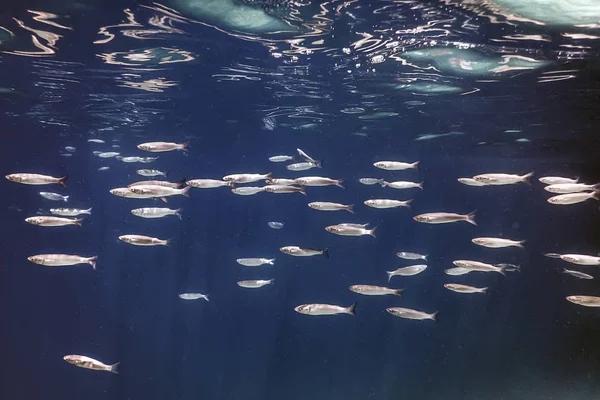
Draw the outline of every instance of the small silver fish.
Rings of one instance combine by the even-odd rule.
[[[354,304],[348,307],[339,306],[335,305],[323,304],[309,304],[299,305],[293,309],[297,312],[306,315],[316,316],[325,315],[348,314],[352,315],[356,315],[355,310],[356,302]]]
[[[207,301],[208,302],[210,301],[208,295],[203,294],[199,293],[181,293],[183,294],[179,294],[179,297],[184,300],[195,300],[202,299]]]
[[[437,311],[431,314],[426,313],[424,312],[406,308],[396,307],[391,307],[386,309],[387,312],[393,315],[401,318],[417,320],[430,320],[437,321],[437,316],[438,312]]]
[[[401,170],[414,169],[419,171],[420,167],[420,162],[418,161],[411,163],[402,162],[394,161],[378,161],[373,164],[375,167],[386,170]]]
[[[250,195],[254,195],[260,192],[266,191],[264,187],[258,187],[247,186],[243,187],[239,187],[230,189],[232,193],[239,195],[247,196]]]
[[[97,154],[98,157],[103,158],[111,158],[119,156],[121,154],[118,152],[101,152]]]
[[[577,193],[573,193],[560,195],[551,197],[547,201],[552,204],[557,205],[570,205],[584,202],[589,199],[600,200],[600,192],[581,192]]]
[[[56,193],[50,192],[40,192],[39,194],[43,197],[49,200],[56,201],[62,201],[67,202],[69,198],[69,196],[68,195],[64,196]]]
[[[580,279],[584,279],[589,280],[594,279],[594,277],[590,275],[579,271],[573,270],[569,270],[565,268],[564,268],[562,272],[565,274],[567,274],[576,277]]]
[[[294,180],[296,184],[303,186],[313,186],[317,187],[334,185],[344,189],[344,186],[342,185],[343,179],[337,179],[337,180],[329,178],[324,177],[312,176],[309,177],[304,177],[298,178]]]
[[[205,189],[210,188],[214,188],[226,186],[233,187],[235,182],[231,181],[227,181],[211,179],[193,179],[186,182],[187,185],[196,188]]]
[[[487,287],[479,288],[467,285],[451,283],[447,284],[444,284],[444,287],[452,291],[459,293],[479,293],[486,294],[488,289]]]
[[[267,285],[271,285],[274,281],[274,279],[270,279],[268,280],[249,280],[239,281],[238,280],[237,285],[244,288],[260,288]]]
[[[169,246],[170,242],[170,239],[164,240],[148,236],[131,234],[132,235],[123,235],[119,236],[119,240],[120,240],[126,243],[138,246],[156,246],[158,245]]]
[[[131,210],[131,213],[136,216],[143,218],[160,218],[171,215],[177,216],[181,221],[182,215],[181,216],[182,209],[157,208],[153,207],[154,208],[140,208]]]
[[[100,139],[88,139],[87,142],[92,143],[101,144],[105,144],[105,141]]]
[[[40,254],[28,257],[27,256],[28,261],[41,265],[46,266],[70,266],[80,264],[90,264],[95,271],[96,265],[97,256],[89,257],[85,257],[77,255],[59,254]]]
[[[579,179],[580,178],[574,178],[576,179],[561,177],[549,176],[547,177],[540,177],[539,180],[542,183],[547,185],[562,184],[573,184],[578,183]]]
[[[135,172],[139,175],[148,177],[161,176],[166,177],[168,173],[153,169],[140,169]]]
[[[327,248],[323,249],[315,249],[303,247],[295,246],[285,246],[280,248],[280,251],[286,254],[294,256],[306,257],[309,256],[322,255],[328,258],[329,256]]]
[[[575,304],[584,306],[589,307],[600,307],[600,297],[593,296],[579,295],[574,295],[566,297],[567,300]]]
[[[181,144],[170,142],[147,142],[149,143],[144,143],[137,145],[137,148],[144,151],[153,152],[166,152],[175,150],[179,150],[187,152],[189,146],[189,142]]]
[[[482,174],[474,176],[473,179],[479,182],[485,183],[487,185],[507,185],[521,183],[531,184],[530,180],[533,175],[533,171],[529,173],[521,176],[520,175],[499,173]]]
[[[75,217],[79,215],[84,214],[91,215],[92,208],[86,209],[81,209],[59,208],[52,208],[54,209],[50,209],[50,212],[55,215],[70,217]]]
[[[413,276],[421,273],[427,269],[427,265],[415,265],[411,266],[399,268],[393,271],[386,271],[388,278],[389,283],[394,276]]]
[[[302,163],[298,163],[287,165],[286,168],[287,169],[291,171],[303,171],[308,170],[314,168],[320,168],[322,167],[321,162],[300,162]]]
[[[474,211],[466,215],[451,213],[440,212],[434,213],[427,213],[418,215],[412,218],[418,222],[432,224],[440,224],[457,222],[464,221],[469,223],[473,225],[477,225],[475,219],[475,211]]]
[[[121,363],[117,363],[110,365],[105,364],[99,361],[89,357],[80,355],[67,355],[62,358],[67,362],[78,367],[88,369],[99,371],[103,371],[110,372],[115,374],[119,374],[118,368]]]
[[[271,259],[263,258],[240,258],[236,260],[236,262],[241,265],[251,267],[257,267],[266,264],[271,265],[275,265],[275,258]]]
[[[375,238],[376,236],[375,234],[376,228],[368,229],[354,226],[344,225],[339,224],[339,225],[326,226],[325,231],[338,235],[343,236],[363,236],[367,235]]]
[[[74,219],[62,217],[46,216],[37,216],[35,217],[30,217],[25,219],[26,222],[33,225],[49,227],[54,227],[71,225],[75,225],[81,228],[83,219]]]
[[[30,185],[37,185],[58,184],[66,188],[66,184],[67,176],[61,177],[54,177],[45,175],[28,173],[16,173],[14,174],[10,174],[5,176],[6,179],[13,182]]]
[[[396,253],[397,257],[404,259],[411,260],[417,260],[421,259],[427,261],[427,255],[417,254],[419,253],[406,252],[402,251],[404,252],[400,252]]]
[[[370,285],[353,285],[348,288],[352,291],[359,294],[371,296],[389,295],[402,296],[403,289],[394,289],[385,287]]]
[[[404,201],[388,199],[371,199],[364,201],[364,204],[370,207],[375,208],[382,209],[402,207],[410,208],[410,206],[412,199]]]
[[[403,189],[418,188],[422,190],[423,190],[423,183],[425,182],[415,183],[417,182],[402,181],[388,182],[384,181],[382,186],[389,187],[395,189]]]
[[[282,229],[284,227],[284,223],[281,222],[271,221],[269,223],[268,221],[268,226],[272,228],[273,229]]]
[[[485,247],[490,248],[504,248],[513,246],[520,248],[524,248],[525,240],[517,241],[519,240],[513,240],[501,238],[483,237],[478,237],[471,240],[474,244]]]
[[[354,214],[353,205],[347,205],[338,203],[326,202],[312,202],[307,205],[313,209],[321,211],[341,211],[341,210],[350,212],[350,213]]]
[[[282,155],[278,156],[275,156],[269,157],[269,161],[276,163],[284,162],[293,160],[294,158],[294,156]]]
[[[380,184],[381,186],[385,186],[385,182],[384,179],[370,178],[361,178],[360,177],[359,182],[365,185],[371,185]]]

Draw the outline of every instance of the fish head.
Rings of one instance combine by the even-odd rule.
[[[35,225],[39,225],[41,221],[42,220],[38,217],[30,217],[25,219],[26,222]]]
[[[310,312],[312,307],[309,305],[300,305],[296,307],[295,306],[294,310],[299,313],[304,314],[309,314]]]
[[[109,191],[111,194],[119,196],[123,196],[132,192],[128,189],[130,188],[114,188]]]
[[[427,222],[431,219],[429,217],[422,215],[416,215],[418,216],[414,216],[413,219],[418,222]]]
[[[79,358],[75,355],[65,355],[63,358],[63,360],[71,364],[77,365]]]
[[[452,284],[444,284],[443,286],[448,289],[452,289],[454,285]]]
[[[297,253],[297,250],[295,248],[291,247],[284,247],[280,248],[280,251],[286,254],[290,254],[291,255]]]
[[[130,211],[133,215],[137,215],[135,216],[141,215],[142,211],[139,209],[134,209]]]
[[[23,181],[22,177],[19,176],[15,174],[10,174],[5,176],[7,180],[18,183]]]
[[[566,299],[569,301],[576,304],[586,304],[590,302],[585,296],[574,295],[566,297]]]
[[[453,261],[453,264],[458,267],[462,268],[466,268],[467,267],[467,263],[465,261],[461,260],[455,260],[457,261]]]
[[[43,262],[42,258],[38,256],[31,256],[27,257],[28,261],[38,264],[42,264]]]
[[[147,151],[150,150],[151,147],[147,144],[141,144],[137,145],[137,148],[141,150]]]
[[[343,230],[338,227],[334,226],[328,226],[324,229],[327,231],[331,233],[341,233],[342,231]]]
[[[129,243],[130,241],[128,237],[124,235],[122,235],[118,237],[118,239],[124,242]]]
[[[390,308],[386,308],[386,311],[391,314],[394,315],[398,315],[402,314],[395,308],[391,307]]]
[[[480,238],[474,238],[473,240],[472,238],[472,243],[480,245],[484,243],[484,240]]]
[[[382,162],[375,162],[373,165],[376,167],[381,168],[385,167],[386,165],[386,163]]]

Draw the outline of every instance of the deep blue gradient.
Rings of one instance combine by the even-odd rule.
[[[382,88],[375,83],[392,82],[394,65],[381,65],[382,74],[362,72],[356,92],[350,91],[330,59],[320,53],[303,60],[307,73],[253,81],[219,82],[214,76],[235,63],[252,63],[281,74],[282,59],[273,59],[261,43],[239,39],[206,26],[179,26],[187,34],[148,41],[122,37],[103,45],[94,45],[99,27],[124,22],[124,7],[148,18],[140,4],[100,6],[90,3],[64,11],[34,4],[38,9],[70,15],[71,33],[58,45],[60,52],[49,59],[0,55],[0,86],[15,90],[0,97],[3,141],[0,163],[2,173],[33,172],[68,177],[68,189],[19,185],[5,180],[0,183],[3,235],[0,249],[1,399],[204,399],[285,400],[490,399],[593,399],[600,395],[600,318],[597,309],[581,307],[564,300],[571,294],[600,295],[598,280],[579,280],[560,273],[567,263],[542,256],[546,252],[596,254],[600,248],[598,201],[563,207],[551,205],[537,177],[551,175],[578,177],[589,184],[600,181],[598,128],[599,76],[591,55],[570,64],[557,60],[553,42],[536,49],[555,62],[548,70],[575,70],[574,79],[538,84],[539,71],[482,84],[472,77],[459,78],[464,87],[482,87],[480,93],[426,97]],[[141,167],[169,170],[169,179],[219,178],[232,173],[273,173],[277,178],[317,175],[344,179],[345,187],[307,187],[307,194],[236,196],[226,188],[191,190],[191,198],[172,197],[167,206],[183,209],[183,218],[143,219],[130,214],[132,208],[162,205],[161,201],[126,199],[110,195],[109,190],[142,179],[134,172]],[[186,49],[196,55],[194,62],[139,68],[105,64],[96,54],[161,46]],[[22,220],[60,205],[38,195],[42,189],[70,195],[68,206],[94,209],[82,227],[42,228]],[[354,284],[387,285],[385,271],[412,264],[395,256],[399,250],[428,254],[428,270],[414,277],[394,277],[389,286],[406,289],[402,298],[360,296],[347,289]],[[135,145],[153,140],[190,141],[190,152],[163,153],[154,164],[128,164],[91,155],[94,150],[112,151],[111,144],[119,144],[121,154],[146,156]],[[455,179],[488,172],[526,173],[535,170],[534,184],[480,188],[461,185]],[[443,273],[457,259],[519,264],[522,272],[449,277]],[[315,128],[296,129],[309,121],[277,117],[275,130],[265,129],[263,119],[276,106],[314,107],[324,114]],[[54,252],[98,257],[98,271],[86,266],[48,268],[27,262],[29,255]],[[295,174],[268,160],[271,155],[295,154],[298,147],[323,162],[323,168]],[[467,213],[477,209],[477,224],[426,225],[412,221],[415,214],[438,211]],[[356,302],[356,316],[309,317],[295,312],[294,307],[308,302],[347,305]],[[76,368],[61,359],[65,354],[85,354],[109,363],[121,361],[120,376]],[[161,92],[149,92],[120,86],[122,74],[140,74],[146,79],[164,77],[178,84]],[[377,238],[333,236],[323,228],[343,221],[377,225]],[[527,239],[526,249],[486,249],[470,243],[477,235]],[[425,190],[400,191],[357,183],[360,177],[423,181]],[[402,320],[384,311],[393,305],[439,313],[439,322]],[[171,247],[135,247],[117,240],[122,234],[139,234],[172,239]],[[338,110],[356,106],[397,111],[397,117],[367,121]],[[293,258],[278,251],[285,244],[329,249],[330,257]],[[362,204],[368,198],[414,199],[411,209],[374,210]],[[371,164],[383,160],[421,161],[422,171],[381,172]],[[356,214],[316,211],[306,206],[310,200],[355,204]],[[276,93],[306,78],[305,93],[313,85],[321,98],[285,97]],[[490,288],[487,295],[458,295],[443,288],[448,281]],[[464,41],[483,44],[498,28],[482,21],[478,34],[465,33]],[[243,267],[234,261],[241,257],[276,258],[275,266]],[[254,291],[236,286],[240,279],[272,279],[274,284]],[[419,134],[459,131],[465,135],[414,142]],[[26,6],[14,5],[2,15],[5,23],[12,17],[27,19]],[[179,292],[208,293],[211,302],[180,300]],[[340,30],[338,48],[358,39]],[[78,148],[70,158],[59,155],[65,145]],[[268,221],[285,222],[282,230],[268,228]],[[596,267],[577,268],[600,279]],[[86,142],[89,137],[103,138],[106,146]],[[28,41],[28,34],[20,31],[15,41]],[[416,99],[426,103],[417,107],[403,104]],[[3,43],[4,49],[23,48],[14,43]]]

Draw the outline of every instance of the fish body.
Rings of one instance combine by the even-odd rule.
[[[549,176],[547,177],[540,177],[539,180],[542,183],[547,185],[564,184],[574,184],[578,183],[579,179],[578,178],[574,179],[562,177],[557,177]]]
[[[356,303],[348,307],[339,306],[335,305],[323,304],[308,304],[300,305],[294,308],[295,311],[302,314],[314,316],[329,315],[343,314],[356,315],[355,310]]]
[[[119,240],[120,240],[126,243],[138,246],[156,246],[158,245],[169,246],[169,240],[164,240],[152,237],[141,235],[129,234],[131,235],[123,235],[119,236]]]
[[[313,209],[321,211],[347,211],[354,214],[353,205],[347,205],[338,203],[328,202],[312,202],[307,205]]]
[[[270,193],[282,194],[289,193],[300,193],[306,196],[306,192],[304,188],[302,187],[293,186],[287,185],[280,185],[274,184],[276,185],[268,185],[263,188],[263,191]]]
[[[600,297],[593,296],[579,295],[574,295],[566,297],[567,300],[575,304],[584,306],[589,307],[600,307]]]
[[[250,183],[257,182],[257,181],[270,179],[273,173],[268,173],[266,174],[231,174],[223,177],[222,180],[231,182],[237,184]]]
[[[134,156],[124,157],[116,156],[118,157],[116,158],[125,163],[150,163],[155,161],[159,158],[157,157],[142,157]]]
[[[533,172],[521,176],[514,174],[494,173],[477,175],[472,178],[479,182],[485,183],[487,185],[507,185],[521,183],[531,184],[530,180],[533,175]]]
[[[409,208],[413,199],[404,201],[389,199],[371,199],[364,201],[365,205],[373,208],[384,209],[390,208],[405,207]]]
[[[97,256],[89,257],[85,257],[77,255],[57,254],[39,254],[27,258],[30,262],[45,266],[70,266],[80,264],[90,264],[95,271],[96,265]]]
[[[57,193],[49,192],[40,192],[39,194],[43,197],[49,200],[56,201],[62,201],[67,202],[69,198],[69,196],[68,195],[64,196]]]
[[[105,141],[100,139],[88,139],[87,142],[92,143],[101,144],[105,144]]]
[[[386,170],[401,170],[414,169],[419,171],[419,167],[420,163],[419,161],[412,163],[401,162],[395,161],[378,161],[373,164],[375,167]]]
[[[472,178],[458,178],[457,181],[465,185],[472,186],[480,187],[481,186],[486,186],[489,184],[482,182],[478,181]]]
[[[76,216],[84,214],[91,215],[92,208],[86,209],[80,209],[60,208],[52,208],[54,209],[50,209],[50,212],[55,215],[63,216],[68,217],[76,217]]]
[[[99,361],[89,357],[80,355],[67,355],[62,358],[69,363],[78,367],[98,371],[105,371],[117,374],[119,373],[118,370],[120,363],[117,363],[110,365],[105,364]]]
[[[427,265],[415,265],[411,266],[399,268],[393,271],[386,271],[388,278],[388,282],[391,281],[392,277],[397,276],[413,276],[421,273],[427,269]]]
[[[114,188],[109,191],[109,192],[114,195],[121,197],[130,198],[136,198],[141,199],[148,198],[147,196],[138,194],[132,191],[131,188]]]
[[[291,186],[296,184],[294,180],[295,179],[277,178],[266,179],[265,183],[269,185],[278,185]]]
[[[141,185],[135,186],[129,188],[131,192],[136,194],[147,198],[162,197],[166,197],[178,195],[189,197],[189,191],[190,187],[185,187],[181,189],[177,189],[169,187],[164,186],[146,185]]]
[[[268,221],[268,226],[272,228],[273,229],[281,229],[284,227],[284,223],[275,221],[270,221],[269,223]]]
[[[520,241],[501,238],[483,237],[479,237],[477,238],[473,238],[472,242],[480,246],[491,248],[502,248],[514,246],[515,247],[524,248],[525,240]]]
[[[157,208],[139,208],[131,210],[131,213],[136,216],[143,218],[160,218],[171,215],[177,216],[181,220],[182,218],[181,213],[182,209]]]
[[[257,267],[266,264],[270,265],[274,265],[275,263],[275,258],[271,259],[263,258],[240,258],[236,260],[236,262],[241,265],[251,267]]]
[[[34,217],[30,217],[25,219],[26,222],[35,225],[40,226],[53,227],[71,225],[75,225],[81,228],[83,219],[74,219],[61,217],[47,216],[38,216]]]
[[[247,196],[250,195],[254,195],[260,192],[266,191],[264,187],[258,187],[247,186],[243,187],[239,187],[230,189],[232,193],[239,195]]]
[[[574,183],[568,183],[566,184],[555,184],[549,185],[544,187],[544,191],[545,190],[552,193],[563,194],[576,193],[586,191],[600,191],[600,184],[590,185],[592,184]]]
[[[267,285],[271,285],[274,281],[274,279],[270,279],[268,280],[249,280],[239,281],[238,280],[237,285],[244,288],[260,288]]]
[[[367,185],[371,185],[380,184],[381,186],[385,186],[385,182],[384,179],[370,178],[360,178],[359,181],[362,184]]]
[[[110,167],[106,166],[98,168],[98,171],[105,171],[110,170]]]
[[[419,253],[405,252],[400,252],[396,253],[397,257],[408,260],[423,260],[427,261],[427,255],[417,254]]]
[[[437,316],[438,312],[433,312],[435,313],[429,314],[424,312],[406,308],[396,307],[386,308],[387,312],[395,316],[402,318],[416,320],[430,320],[437,321]]]
[[[389,187],[395,189],[403,189],[418,188],[422,190],[423,190],[423,182],[417,183],[416,182],[402,181],[388,182],[384,181],[383,186]]]
[[[16,173],[14,174],[10,174],[5,176],[6,179],[13,182],[29,185],[39,185],[58,184],[62,186],[62,187],[66,187],[67,176],[61,177],[55,177],[44,175],[39,174],[23,173]]]
[[[210,301],[208,295],[203,294],[199,293],[181,293],[183,294],[179,294],[179,297],[184,300],[195,300],[202,299],[208,302]]]
[[[294,156],[282,155],[278,155],[280,156],[275,156],[269,157],[269,161],[276,163],[278,163],[290,161],[294,159]]]
[[[590,266],[596,266],[600,265],[600,257],[596,256],[585,255],[577,254],[564,254],[560,255],[560,259],[574,264]]]
[[[467,222],[473,225],[477,225],[475,219],[475,211],[474,211],[466,215],[464,215],[453,213],[440,212],[432,213],[427,213],[418,215],[412,218],[418,222],[432,224],[441,224],[458,222],[463,221]]]
[[[144,143],[137,145],[138,149],[149,152],[165,152],[177,150],[188,151],[189,144],[188,142],[181,144],[170,142],[147,142],[149,143]]]
[[[328,226],[324,229],[331,233],[343,236],[362,236],[367,235],[371,236],[375,238],[376,236],[375,234],[376,228],[369,229],[346,225],[331,225],[333,226]]]
[[[314,168],[321,168],[321,163],[319,162],[303,162],[299,163],[296,163],[285,166],[287,167],[285,168],[291,171],[295,171],[295,172],[308,170]]]
[[[394,289],[385,287],[370,285],[353,285],[348,288],[353,292],[364,295],[373,296],[390,295],[401,296],[404,289]]]
[[[471,269],[460,267],[454,267],[456,268],[451,268],[444,271],[447,275],[454,276],[459,276],[467,274],[471,272],[473,272],[473,270]]]
[[[479,288],[467,285],[451,283],[447,284],[444,284],[444,287],[452,291],[460,293],[469,293],[467,294],[475,293],[479,293],[486,294],[488,289],[487,287]]]
[[[161,176],[166,177],[168,173],[153,169],[140,169],[135,172],[139,175],[148,177]]]
[[[581,203],[589,199],[600,200],[600,192],[579,192],[577,193],[564,194],[560,195],[551,197],[547,201],[552,204],[557,205],[569,205],[574,204]]]
[[[328,258],[329,256],[327,248],[323,249],[315,249],[303,247],[295,246],[285,246],[280,248],[280,251],[286,254],[294,256],[305,257],[318,255],[322,255]]]
[[[573,270],[569,270],[565,268],[564,268],[562,272],[565,274],[567,274],[576,277],[580,279],[584,279],[589,280],[594,279],[594,277],[590,275],[579,271]]]
[[[214,188],[226,186],[233,187],[235,182],[231,181],[227,181],[211,179],[193,179],[186,182],[187,185],[196,188],[206,189],[209,188]]]
[[[315,163],[319,163],[320,162],[316,160],[310,156],[300,148],[296,148],[297,151],[300,156],[301,157],[305,160],[309,162]]]
[[[294,182],[299,185],[304,186],[312,186],[317,187],[334,185],[344,189],[344,187],[342,184],[343,180],[341,179],[336,180],[324,177],[312,176],[308,177],[303,177],[295,179]]]
[[[506,267],[504,266],[496,266],[489,264],[476,261],[466,260],[456,260],[452,263],[457,267],[468,269],[472,271],[485,272],[496,272],[505,275],[505,271]]]
[[[177,182],[172,182],[157,180],[148,180],[146,181],[140,181],[129,184],[127,187],[130,188],[138,186],[161,186],[168,187],[176,189],[180,189],[184,187],[185,185],[185,180],[181,180]]]
[[[120,153],[118,152],[98,152],[96,155],[100,158],[105,158],[103,159],[112,158],[120,155]]]

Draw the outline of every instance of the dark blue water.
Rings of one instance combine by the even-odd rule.
[[[164,5],[182,14],[178,17],[150,3],[13,4],[0,14],[2,26],[15,34],[1,42],[0,121],[4,140],[0,160],[2,173],[33,172],[68,177],[68,189],[1,182],[3,227],[0,266],[2,368],[0,392],[1,399],[401,399],[592,399],[599,396],[600,318],[597,309],[571,304],[564,297],[575,294],[600,295],[597,280],[581,280],[560,273],[565,266],[598,276],[597,267],[580,267],[542,256],[549,252],[597,255],[600,246],[598,201],[560,207],[549,204],[539,176],[579,177],[586,184],[600,181],[597,109],[599,105],[598,40],[569,41],[561,34],[582,28],[528,24],[490,23],[484,13],[432,1],[409,5],[383,2],[344,4],[340,2],[303,5],[298,22],[286,6],[267,10],[277,18],[287,18],[301,33],[240,32],[223,22],[194,14],[176,2]],[[277,177],[322,176],[344,179],[345,187],[308,187],[306,198],[300,194],[236,196],[226,188],[191,190],[191,198],[171,197],[167,207],[183,209],[183,218],[141,219],[129,213],[135,207],[163,207],[161,201],[126,199],[110,195],[109,190],[143,179],[134,172],[142,167],[168,170],[170,180],[222,177],[232,173],[268,173]],[[398,250],[428,254],[428,269],[418,276],[394,278],[389,287],[406,289],[402,296],[363,297],[347,289],[354,284],[387,285],[385,272],[414,263],[395,257]],[[190,152],[162,153],[153,164],[130,164],[94,156],[93,151],[118,151],[124,156],[148,156],[135,147],[141,142],[156,141],[190,142]],[[22,220],[60,206],[94,209],[81,227],[35,227]],[[532,186],[468,187],[455,179],[489,172],[524,173],[535,171]],[[521,272],[450,277],[443,273],[459,258],[521,265]],[[404,64],[393,59],[422,48],[459,49],[461,42],[474,44],[473,54],[454,53],[460,69],[437,64],[435,58]],[[27,256],[46,253],[98,255],[98,271],[85,265],[50,268],[27,262]],[[324,163],[322,169],[293,173],[267,159],[272,155],[295,154],[298,147]],[[425,225],[414,222],[413,215],[437,211],[467,213],[475,210],[478,224]],[[354,304],[357,315],[313,317],[296,313],[293,308],[304,303]],[[84,354],[108,363],[121,362],[119,375],[76,368],[61,359],[68,354]],[[334,236],[323,228],[341,222],[368,223],[377,227],[377,238]],[[425,190],[402,191],[357,183],[363,176],[424,182]],[[470,243],[477,235],[527,239],[526,248],[486,249]],[[438,322],[399,319],[384,310],[396,306],[440,313]],[[137,247],[118,241],[126,233],[173,239],[170,247]],[[544,66],[492,73],[506,54],[528,57]],[[329,249],[330,257],[293,258],[278,251],[286,244]],[[368,198],[414,199],[411,209],[371,209],[362,204]],[[381,171],[371,165],[378,160],[421,161],[421,171]],[[355,204],[356,213],[315,211],[305,205],[312,200]],[[47,45],[42,31],[63,35],[44,55],[14,18],[37,30],[38,44]],[[488,295],[460,295],[442,287],[450,281],[488,288]],[[455,86],[458,91],[442,93],[394,86],[419,83]],[[244,257],[276,258],[275,266],[243,267],[234,260]],[[239,288],[237,280],[274,278],[274,284],[255,290]],[[52,20],[69,29],[36,21],[28,9],[57,14]],[[70,195],[66,206],[40,197],[41,189]],[[366,31],[378,41],[371,50],[352,46]],[[512,34],[543,35],[544,40],[498,42]],[[178,293],[205,292],[211,301],[182,301]],[[469,57],[482,57],[492,65],[476,75]],[[420,134],[462,133],[415,141]],[[284,41],[303,37],[303,52]],[[135,17],[135,27],[112,27],[126,22],[127,13]],[[342,108],[363,107],[361,114],[345,114]],[[285,222],[282,230],[270,229],[268,221]],[[441,31],[397,32],[434,26]],[[92,43],[106,38],[101,27],[115,36],[106,43]],[[375,55],[386,56],[383,64],[371,62]],[[103,138],[105,145],[86,142],[90,138]],[[65,146],[77,147],[70,157]],[[381,111],[398,115],[372,116]]]

